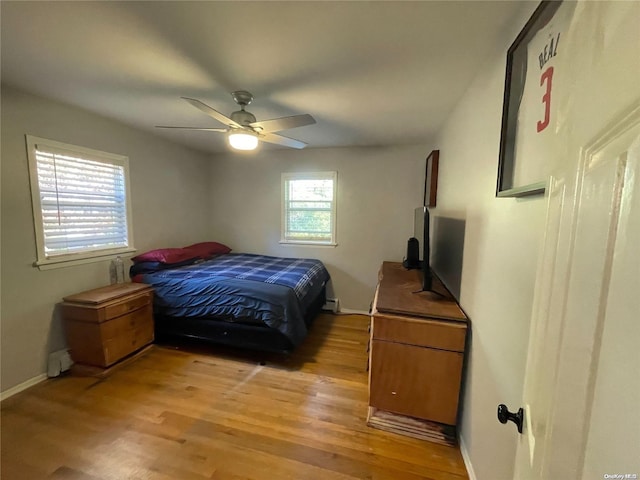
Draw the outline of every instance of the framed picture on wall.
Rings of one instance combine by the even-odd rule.
[[[544,193],[551,166],[550,149],[554,134],[553,124],[557,102],[553,96],[554,74],[558,75],[556,57],[561,57],[564,37],[572,7],[564,4],[572,2],[543,1],[534,12],[507,52],[507,58],[500,144],[496,197],[514,197]]]
[[[439,150],[433,150],[428,156],[426,160],[425,185],[424,186],[424,198],[423,205],[429,207],[436,207],[437,187],[438,168],[439,158]]]

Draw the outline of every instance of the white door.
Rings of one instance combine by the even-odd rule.
[[[611,478],[604,475],[640,475],[640,363],[637,351],[640,332],[640,2],[581,2],[575,8],[569,29],[565,36],[561,63],[564,79],[553,91],[556,112],[554,157],[555,169],[547,191],[548,205],[543,247],[536,285],[523,403],[525,410],[524,432],[519,438],[514,477],[518,480],[594,479]]]

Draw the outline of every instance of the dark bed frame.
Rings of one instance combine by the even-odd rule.
[[[218,318],[188,317],[173,317],[154,313],[156,342],[169,342],[173,339],[185,339],[227,345],[246,349],[282,353],[290,353],[295,347],[287,337],[279,331],[262,324],[250,323],[239,323],[238,319],[232,321]],[[325,303],[326,295],[326,288],[323,289],[307,308],[304,320],[308,328]]]

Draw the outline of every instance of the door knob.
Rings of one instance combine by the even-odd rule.
[[[505,424],[509,421],[515,422],[519,433],[522,433],[524,412],[523,408],[519,408],[518,412],[514,414],[509,411],[506,405],[500,404],[497,409],[497,416],[500,423]]]

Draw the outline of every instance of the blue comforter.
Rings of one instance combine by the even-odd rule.
[[[247,254],[226,254],[204,262],[142,274],[140,281],[153,285],[155,291],[154,310],[161,314],[176,317],[215,317],[234,322],[265,324],[278,330],[290,339],[294,346],[299,344],[307,333],[304,316],[308,307],[321,291],[329,278],[327,270],[319,260],[275,257]]]

